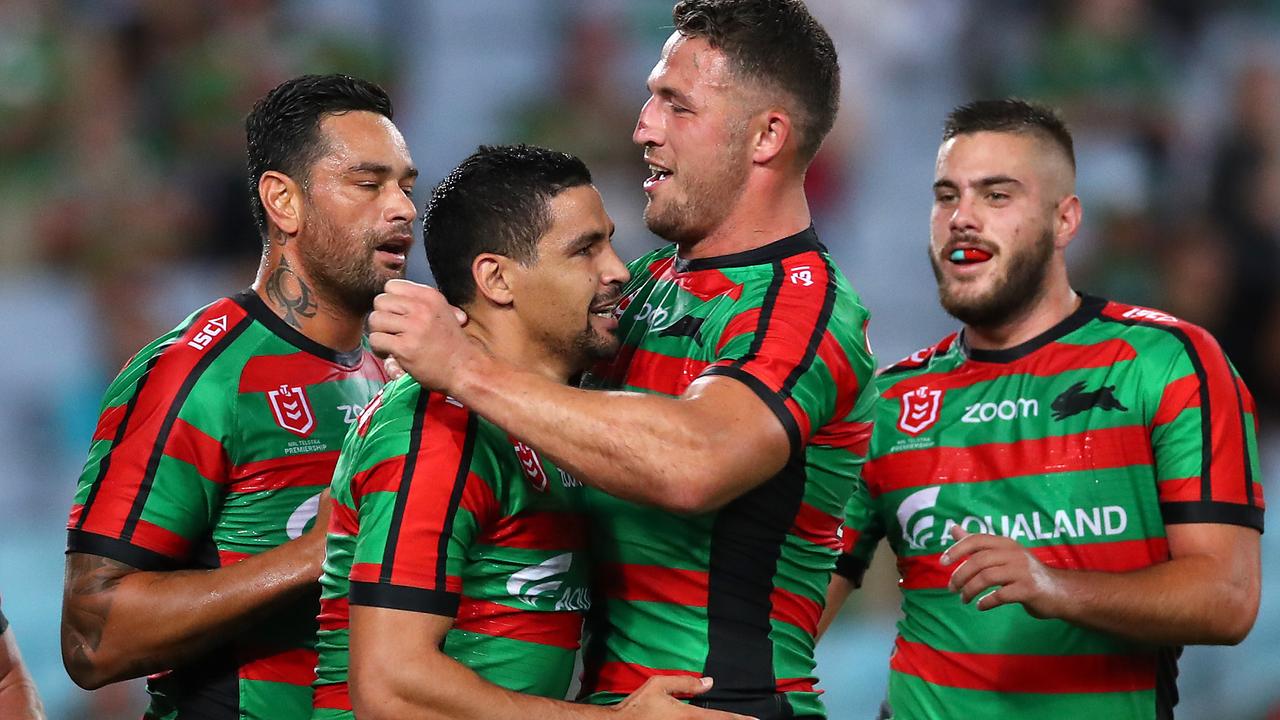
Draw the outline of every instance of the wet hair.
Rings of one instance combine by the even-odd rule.
[[[424,212],[423,228],[426,253],[437,287],[451,304],[461,306],[473,301],[476,288],[471,269],[472,262],[479,254],[492,253],[505,256],[527,265],[537,260],[539,240],[551,227],[550,200],[566,189],[592,184],[590,172],[580,159],[570,154],[524,144],[503,146],[481,146],[445,177],[433,190]]]
[[[299,76],[278,85],[258,101],[246,118],[247,164],[250,202],[256,224],[265,244],[268,239],[267,217],[259,193],[259,180],[266,171],[282,172],[305,186],[310,166],[323,155],[327,146],[319,130],[320,122],[327,115],[358,111],[368,111],[393,119],[392,103],[384,90],[372,82],[341,74]]]
[[[837,54],[830,36],[800,0],[680,0],[673,9],[674,28],[683,36],[703,39],[728,58],[731,75],[793,99],[797,105],[791,109],[798,138],[798,149],[801,160],[806,163],[812,160],[834,123],[839,104],[840,72]]]
[[[1048,106],[1015,98],[974,101],[955,108],[947,117],[943,133],[943,143],[959,135],[981,132],[993,132],[1037,135],[1059,148],[1068,160],[1073,171],[1076,166],[1075,162],[1073,138],[1065,123],[1054,109]]]

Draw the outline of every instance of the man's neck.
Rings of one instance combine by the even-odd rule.
[[[570,367],[560,359],[545,352],[512,322],[508,322],[503,313],[514,313],[510,310],[487,312],[477,310],[475,302],[463,309],[468,313],[469,320],[463,331],[496,358],[515,367],[524,369],[561,384],[567,384],[569,378],[578,371]]]
[[[1060,323],[1077,310],[1082,302],[1080,296],[1068,286],[1064,286],[1047,293],[1017,317],[994,327],[965,326],[965,342],[968,347],[981,350],[1002,350],[1020,345],[1044,333]]]
[[[317,343],[339,352],[348,352],[360,346],[364,328],[364,315],[352,313],[339,303],[332,300],[307,277],[299,262],[280,253],[270,253],[263,258],[252,288],[268,307],[286,323]]]
[[[802,231],[811,225],[812,221],[801,178],[770,183],[766,180],[758,184],[749,184],[735,204],[733,209],[720,224],[705,236],[679,245],[679,256],[687,260],[715,257],[750,251]]]

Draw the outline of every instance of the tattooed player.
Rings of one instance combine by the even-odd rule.
[[[282,84],[260,100],[246,120],[250,199],[265,244],[261,264],[252,288],[203,308],[142,350],[126,366],[108,390],[70,517],[62,629],[64,663],[73,680],[86,689],[150,673],[151,718],[304,718],[310,716],[319,572],[324,553],[324,517],[310,530],[348,425],[384,382],[383,372],[362,338],[363,320],[385,280],[402,276],[415,213],[411,192],[417,174],[383,89],[350,76],[304,76]]]

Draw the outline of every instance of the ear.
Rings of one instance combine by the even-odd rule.
[[[756,116],[753,126],[755,131],[753,138],[752,153],[752,162],[758,164],[766,164],[782,153],[793,130],[790,116],[779,108],[771,108]]]
[[[1070,195],[1059,202],[1055,210],[1054,227],[1054,245],[1059,249],[1065,249],[1075,236],[1081,224],[1083,211],[1079,197],[1075,195]]]
[[[286,175],[277,171],[265,171],[259,181],[258,191],[268,222],[268,228],[273,223],[284,234],[291,237],[297,235],[301,228],[303,207],[301,189],[293,179]]]
[[[492,253],[482,253],[473,260],[471,267],[472,275],[479,295],[496,305],[509,306],[515,301],[511,285],[517,264],[508,257]]]

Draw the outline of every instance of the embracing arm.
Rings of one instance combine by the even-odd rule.
[[[0,632],[0,716],[17,720],[41,720],[46,716],[34,682],[22,660],[12,628]]]
[[[681,512],[701,512],[719,507],[775,475],[785,465],[790,454],[790,440],[779,419],[753,391],[739,381],[725,377],[705,377],[695,381],[679,399],[637,393],[585,391],[563,385],[494,358],[463,334],[456,313],[433,288],[393,280],[376,300],[370,319],[370,342],[376,351],[394,356],[403,368],[426,386],[442,390],[543,453],[587,483],[616,496]]]
[[[953,533],[959,541],[943,555],[943,565],[959,562],[948,585],[968,602],[993,586],[1000,587],[978,601],[978,609],[985,610],[1012,602],[1021,603],[1034,617],[1059,619],[1140,642],[1161,645],[1208,644],[1236,644],[1245,638],[1255,621],[1259,605],[1260,585],[1259,532],[1251,528],[1224,524],[1174,524],[1167,527],[1171,560],[1132,572],[1114,573],[1048,568],[1013,540],[984,534],[968,534],[958,527]]]
[[[377,720],[408,717],[445,720],[523,720],[530,717],[545,720],[583,720],[608,717],[689,720],[748,720],[742,716],[691,707],[672,698],[700,694],[710,688],[710,680],[684,676],[655,676],[618,706],[606,707],[578,704],[509,691],[488,682],[441,651],[444,638],[454,621],[451,617],[387,608],[352,605],[350,615],[350,693],[355,714],[362,719]]]
[[[215,570],[143,571],[106,557],[78,552],[68,552],[64,587],[61,641],[64,666],[75,684],[87,689],[168,669],[221,643],[247,620],[251,620],[305,593],[318,581],[323,556],[329,502],[323,502],[315,526],[300,538],[244,560]]]

